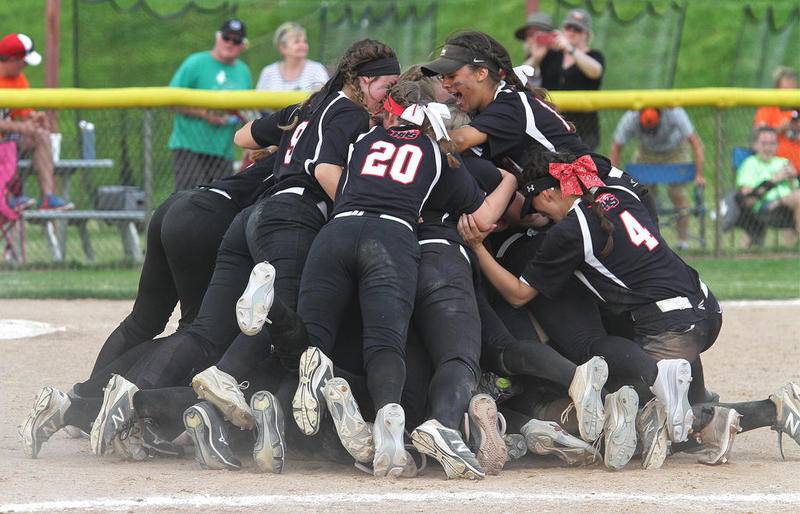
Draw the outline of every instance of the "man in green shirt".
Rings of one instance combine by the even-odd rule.
[[[203,108],[178,108],[168,146],[172,150],[175,170],[175,190],[188,189],[232,173],[233,149],[233,136],[241,122],[238,113],[213,111]],[[252,78],[248,66],[237,58],[246,47],[246,27],[240,19],[229,19],[217,30],[213,50],[195,53],[186,58],[170,81],[170,87],[215,90],[243,90],[252,88]]]
[[[777,134],[774,128],[767,127],[761,127],[755,130],[752,144],[755,154],[744,160],[737,171],[737,186],[742,194],[746,195],[758,189],[768,188],[760,198],[748,198],[745,204],[750,205],[754,214],[768,214],[782,206],[792,212],[794,219],[794,232],[791,243],[797,239],[797,233],[800,228],[800,191],[798,187],[795,170],[787,159],[775,156],[777,145]],[[772,184],[763,184],[768,181]]]

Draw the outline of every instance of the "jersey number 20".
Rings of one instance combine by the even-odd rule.
[[[642,226],[636,218],[626,210],[619,213],[619,216],[623,224],[632,243],[637,247],[638,247],[644,244],[650,252],[659,245],[658,241],[646,227]]]
[[[413,183],[424,153],[417,145],[405,144],[398,148],[394,144],[384,141],[377,141],[371,145],[371,153],[367,156],[360,174],[382,177],[386,175],[387,169],[392,180],[404,184]]]

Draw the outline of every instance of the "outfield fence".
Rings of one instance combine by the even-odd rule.
[[[6,107],[33,107],[53,112],[61,137],[59,163],[56,167],[60,189],[83,215],[61,218],[30,214],[13,228],[6,224],[4,267],[47,267],[58,261],[65,266],[87,266],[127,265],[141,261],[147,219],[154,209],[174,191],[174,156],[168,145],[177,107],[202,107],[229,120],[231,132],[246,120],[305,98],[305,92],[284,93],[247,91],[222,93],[168,88],[2,90],[0,104]],[[704,145],[706,187],[697,191],[692,181],[685,185],[690,204],[684,214],[689,216],[690,246],[687,253],[717,255],[741,253],[747,240],[755,240],[747,252],[800,252],[788,229],[794,219],[787,213],[724,230],[725,213],[720,211],[720,203],[735,190],[734,156],[748,149],[756,107],[769,104],[787,108],[800,106],[800,90],[778,90],[713,88],[688,90],[644,90],[593,92],[552,92],[552,98],[562,112],[598,111],[602,133],[597,151],[608,155],[615,127],[625,110],[647,107],[684,107]],[[676,239],[676,213],[672,213],[668,187],[656,187],[664,235],[672,244]],[[39,197],[36,171],[22,163],[18,170],[26,196]],[[621,160],[623,167],[633,161],[639,143],[631,141],[623,149]],[[7,251],[12,242],[16,252]],[[243,156],[237,150],[236,161]]]

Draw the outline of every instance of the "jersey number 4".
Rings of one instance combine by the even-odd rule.
[[[626,210],[619,213],[619,216],[632,243],[637,247],[641,246],[643,243],[650,252],[660,244],[647,228],[640,224],[636,218]]]
[[[405,144],[398,148],[394,144],[384,141],[377,141],[370,146],[372,151],[368,154],[361,171],[361,175],[384,177],[388,169],[390,179],[403,184],[409,184],[413,182],[423,157],[423,152],[417,145]]]

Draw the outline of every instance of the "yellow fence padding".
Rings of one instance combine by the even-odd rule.
[[[165,87],[149,88],[78,89],[74,88],[13,90],[0,88],[0,106],[10,108],[29,107],[43,109],[69,109],[136,108],[182,106],[205,107],[211,109],[276,109],[301,101],[309,93],[301,92],[232,91],[222,92]],[[608,109],[640,109],[644,107],[697,107],[701,106],[726,108],[742,106],[766,106],[795,107],[800,106],[800,89],[699,88],[694,89],[645,90],[585,91],[555,91],[551,93],[552,99],[562,111],[588,111]]]

